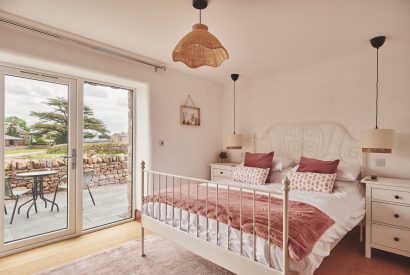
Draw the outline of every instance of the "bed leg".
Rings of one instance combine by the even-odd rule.
[[[363,237],[364,233],[363,228],[364,219],[360,222],[359,227],[359,231],[360,237],[359,235],[360,241],[361,242],[363,242],[364,236]]]
[[[145,257],[144,248],[144,229],[145,228],[141,227],[141,257]]]

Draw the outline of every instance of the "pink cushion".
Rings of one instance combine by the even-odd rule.
[[[266,180],[268,177],[270,168],[262,168],[248,167],[239,165],[235,167],[235,168],[231,179],[235,181],[250,183],[261,185],[265,184]]]
[[[309,172],[318,173],[329,174],[333,174],[337,173],[337,169],[339,162],[339,160],[327,161],[303,157],[301,157],[299,165],[297,172]]]
[[[272,167],[272,163],[274,152],[266,153],[252,153],[246,152],[244,162],[244,166],[250,167],[263,168],[269,168],[269,176],[270,176],[270,171]],[[266,182],[269,182],[270,177],[269,177],[267,177]]]
[[[336,173],[332,174],[315,173],[309,172],[297,172],[293,173],[289,173],[288,177],[291,183],[290,186],[292,190],[309,191],[328,193],[332,193],[336,177]]]

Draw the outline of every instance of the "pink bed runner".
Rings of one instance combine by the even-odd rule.
[[[163,190],[159,193],[144,197],[144,203],[151,202],[161,202],[193,213],[216,220],[216,211],[218,214],[218,221],[227,224],[236,229],[240,230],[240,191],[229,189],[229,209],[228,206],[228,190],[223,188],[218,188],[218,205],[216,208],[216,188],[212,187],[208,187],[208,212],[206,215],[206,204],[207,190],[206,186],[199,186],[198,193],[198,204],[197,201],[197,185],[190,185],[188,197],[188,186],[184,184],[180,194],[179,187],[174,188],[174,198],[172,195],[172,189]],[[289,201],[289,254],[295,260],[301,260],[311,252],[314,245],[321,236],[334,222],[331,218],[313,206],[302,202],[293,201]],[[268,196],[255,194],[255,233],[264,239],[268,239]],[[272,243],[282,248],[282,199],[275,198],[271,196],[270,203],[271,227],[270,238]],[[242,192],[242,231],[253,234],[253,193]]]

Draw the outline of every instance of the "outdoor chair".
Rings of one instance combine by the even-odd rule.
[[[20,196],[30,192],[31,190],[32,189],[21,187],[23,188],[18,188],[12,189],[10,183],[10,182],[12,178],[7,178],[6,176],[5,181],[5,199],[11,200],[15,200],[15,202],[10,222],[10,224],[12,224]],[[14,178],[14,180],[23,181],[27,182],[26,181],[22,179]],[[5,204],[4,207],[5,213],[7,216],[7,210]]]
[[[83,187],[87,188],[94,206],[96,205],[92,194],[90,189],[89,186],[93,178],[94,171],[92,170],[84,170],[83,175]],[[51,210],[52,212],[53,210],[53,209],[57,193],[60,190],[68,190],[67,175],[64,175],[60,180],[58,184],[57,185],[53,199],[53,204]]]

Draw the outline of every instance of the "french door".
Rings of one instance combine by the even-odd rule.
[[[82,156],[77,156],[78,139],[77,80],[34,71],[0,66],[0,202],[1,206],[0,223],[0,255],[5,255],[24,248],[47,242],[76,233],[76,182],[82,180],[82,173],[77,173],[78,163],[82,163]]]

